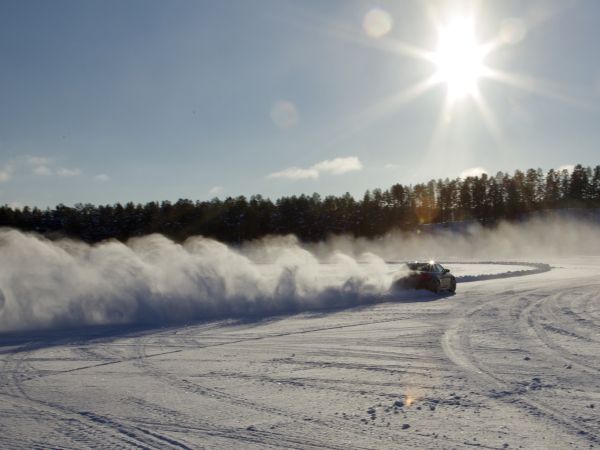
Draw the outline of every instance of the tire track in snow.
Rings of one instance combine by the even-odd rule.
[[[258,444],[262,447],[287,448],[295,449],[300,448],[315,449],[330,448],[330,445],[325,446],[321,443],[315,442],[308,442],[304,439],[272,431],[255,429],[251,431],[244,428],[219,425],[219,426],[195,416],[190,415],[136,398],[129,398],[130,402],[139,406],[149,416],[137,420],[138,426],[177,433],[194,433],[204,436],[214,437],[232,442],[237,445],[242,444]],[[151,422],[152,417],[160,420]]]
[[[366,448],[359,446],[356,442],[342,446],[336,445],[329,440],[314,440],[314,436],[325,435],[342,430],[346,432],[356,433],[356,438],[365,439],[364,430],[360,430],[354,422],[335,418],[319,419],[311,418],[311,422],[306,422],[307,415],[298,413],[250,400],[242,396],[235,395],[194,382],[184,379],[180,376],[156,366],[156,361],[148,360],[145,356],[147,347],[154,346],[161,348],[161,339],[166,340],[170,345],[174,345],[173,339],[177,338],[190,342],[190,338],[179,332],[176,337],[170,332],[138,339],[139,347],[140,364],[144,371],[169,385],[190,393],[206,396],[232,406],[255,412],[259,415],[264,414],[281,417],[282,419],[305,424],[293,431],[287,431],[285,435],[279,435],[279,446],[293,438],[292,447],[296,449],[301,442],[301,448],[315,446],[326,448]],[[255,336],[218,343],[203,345],[198,341],[198,346],[193,350],[199,350],[230,345],[234,345],[263,340],[276,340],[282,337],[308,334],[318,332],[360,327],[376,324],[396,322],[406,319],[403,317],[399,319],[389,319],[322,327],[314,327],[281,333],[269,333],[265,335]],[[409,446],[415,448],[423,448],[426,436],[417,434],[413,435],[401,435],[391,429],[377,426],[378,442],[392,442],[400,446]],[[260,381],[260,377],[250,375],[241,378]],[[364,370],[367,366],[362,365],[351,368],[360,370]],[[327,348],[320,349],[320,353],[328,353]],[[194,334],[194,328],[190,327],[188,331]],[[301,429],[307,430],[301,434],[298,434]],[[333,391],[344,391],[334,387]],[[390,383],[389,386],[398,386],[398,384]],[[357,393],[356,389],[346,392]],[[440,358],[433,358],[440,363]],[[356,352],[350,349],[351,354]],[[310,428],[305,429],[308,423]],[[389,391],[386,396],[390,398]]]
[[[464,317],[460,318],[451,325],[444,334],[441,341],[442,348],[450,360],[465,371],[471,380],[475,381],[479,386],[482,392],[490,392],[489,397],[497,401],[506,402],[517,406],[529,413],[550,419],[571,432],[591,442],[600,443],[600,437],[597,426],[584,424],[567,414],[560,408],[546,401],[534,398],[526,388],[516,379],[511,379],[507,375],[495,370],[476,356],[477,353],[472,344],[471,337],[474,333],[476,323],[495,317],[486,313],[487,308],[495,308],[497,302],[503,298],[493,297],[492,301],[487,301],[467,311]],[[521,343],[527,342],[527,338],[536,335],[528,320],[520,319],[518,323],[521,332],[509,329],[503,330],[508,337],[514,332],[515,338],[525,338]],[[527,317],[528,312],[549,299],[544,295],[540,298],[534,295],[537,300],[525,301],[525,308],[519,308],[519,317]],[[523,322],[528,325],[523,328]]]
[[[175,387],[186,392],[209,397],[237,407],[294,421],[305,422],[309,417],[305,414],[301,414],[260,403],[216,389],[201,385],[179,377],[173,374],[160,369],[148,361],[146,354],[146,342],[149,338],[140,338],[138,352],[138,365],[144,372],[161,380],[170,386]],[[290,448],[296,448],[300,445],[304,448],[327,448],[342,450],[349,448],[349,445],[339,446],[327,441],[316,439],[313,432],[309,435],[303,434],[291,436],[289,432],[284,435],[278,435],[277,439],[278,445],[285,443],[290,444]],[[299,334],[304,334],[319,331],[364,325],[364,323],[344,326],[329,327],[285,333],[279,333],[236,340],[218,344],[210,344],[204,347],[200,346],[198,349],[229,345]],[[320,428],[330,429],[335,427],[336,429],[347,428],[348,422],[340,420],[327,421],[320,419],[311,419],[310,423]],[[167,334],[170,340],[175,336],[185,339],[180,335]],[[354,445],[350,448],[366,448]],[[155,340],[157,335],[150,337]]]
[[[578,366],[580,370],[595,374],[600,374],[600,367],[598,363],[598,352],[595,357],[591,355],[584,356],[580,356],[574,353],[558,342],[560,335],[580,341],[582,340],[589,345],[594,345],[596,349],[600,347],[599,341],[577,333],[578,330],[576,326],[572,326],[565,319],[565,315],[558,315],[553,307],[554,305],[562,300],[569,300],[567,293],[560,293],[559,295],[552,297],[546,301],[540,301],[536,302],[524,310],[521,319],[521,327],[533,330],[536,336],[547,348],[553,352],[555,357],[559,358],[567,364]]]
[[[34,398],[26,390],[22,381],[30,378],[36,378],[34,370],[30,367],[26,370],[22,370],[29,354],[25,351],[21,351],[19,359],[12,355],[6,359],[3,369],[2,388],[5,393],[26,406],[27,409],[34,409],[42,416],[49,416],[52,422],[61,425],[57,431],[77,444],[92,448],[110,446],[115,449],[122,448],[165,448],[190,449],[185,445],[167,437],[154,434],[142,433],[129,425],[114,418],[88,411],[81,411],[55,402]]]

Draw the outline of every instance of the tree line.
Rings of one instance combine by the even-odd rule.
[[[545,173],[540,169],[517,170],[511,175],[500,171],[494,176],[485,174],[463,178],[433,180],[413,185],[395,184],[386,190],[376,189],[368,190],[359,201],[349,194],[322,197],[318,194],[281,197],[275,201],[255,195],[248,198],[242,196],[200,201],[181,199],[174,203],[167,201],[138,204],[133,203],[108,205],[76,204],[73,208],[60,204],[52,209],[0,207],[0,226],[12,227],[25,231],[34,231],[50,237],[71,237],[94,243],[111,238],[122,240],[153,233],[160,233],[180,242],[193,235],[204,235],[224,242],[233,243],[255,239],[271,234],[294,234],[304,241],[320,241],[333,234],[348,234],[365,237],[375,237],[395,229],[412,230],[424,224],[447,223],[476,220],[485,225],[491,225],[501,220],[517,220],[535,211],[569,208],[600,208],[600,164],[593,169],[578,164],[571,171],[551,169]]]

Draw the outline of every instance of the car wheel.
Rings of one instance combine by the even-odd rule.
[[[455,293],[456,291],[456,280],[453,278],[451,281],[450,287],[449,290],[451,293]]]

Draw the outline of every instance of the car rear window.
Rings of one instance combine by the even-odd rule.
[[[407,264],[410,270],[426,271],[430,271],[431,269],[429,264],[427,263],[409,263]]]

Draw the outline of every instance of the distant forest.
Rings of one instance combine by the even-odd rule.
[[[180,242],[193,235],[204,235],[224,242],[233,243],[259,238],[271,234],[294,234],[304,241],[320,241],[333,234],[348,234],[365,237],[375,237],[395,229],[412,230],[424,224],[443,223],[476,220],[485,225],[492,225],[501,220],[517,220],[535,211],[568,208],[600,208],[600,164],[593,169],[577,164],[572,171],[551,169],[546,174],[540,169],[518,170],[512,175],[500,172],[493,176],[485,174],[473,177],[439,180],[413,185],[395,184],[386,190],[376,189],[366,192],[361,200],[357,200],[349,194],[322,197],[318,194],[283,197],[274,202],[259,195],[202,201],[181,199],[174,203],[167,201],[138,204],[131,203],[100,206],[80,203],[71,208],[61,204],[52,209],[0,207],[0,226],[12,227],[25,231],[34,231],[52,238],[67,236],[94,243],[111,238],[122,240],[153,233],[160,233]]]

